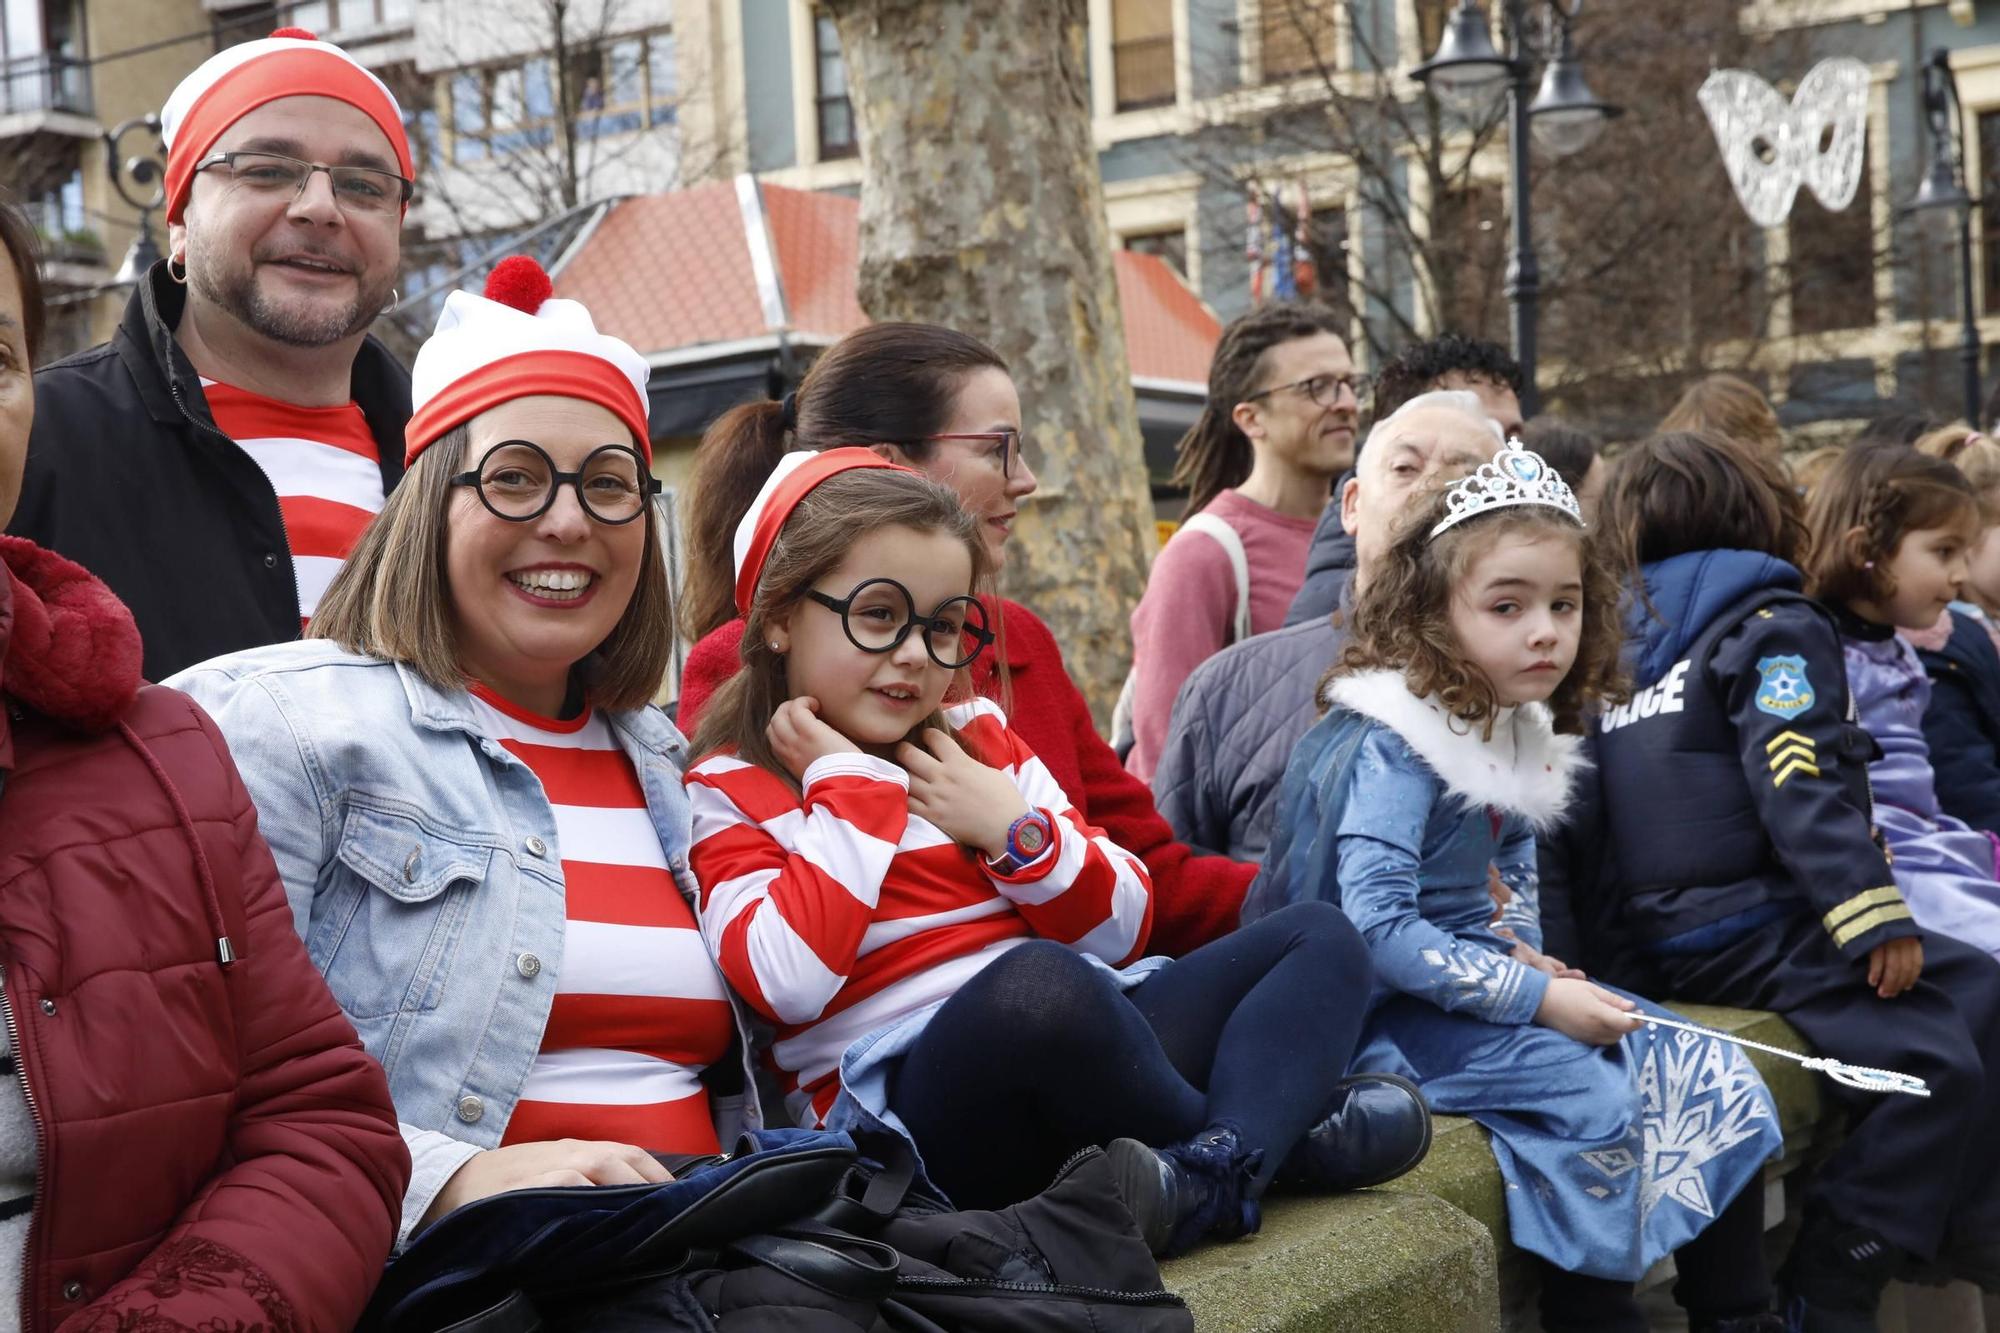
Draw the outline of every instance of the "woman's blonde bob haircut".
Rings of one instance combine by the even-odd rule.
[[[446,560],[449,509],[461,491],[450,480],[460,469],[471,435],[463,424],[444,435],[420,455],[367,528],[317,606],[308,633],[337,642],[348,651],[404,664],[436,688],[459,691],[468,681],[459,660]],[[626,610],[602,644],[572,669],[591,705],[615,711],[639,709],[652,701],[666,679],[674,646],[674,616],[656,514],[649,504],[639,578]]]

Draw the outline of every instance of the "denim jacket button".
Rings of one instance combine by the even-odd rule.
[[[547,844],[538,836],[530,836],[524,840],[525,850],[531,855],[538,858],[544,857],[547,852]]]
[[[542,967],[541,961],[536,954],[529,952],[522,952],[516,960],[517,969],[522,977],[532,979],[538,975]]]
[[[671,857],[669,862],[670,868],[673,872],[678,873],[683,872],[687,867],[687,862],[685,857],[678,855]]]
[[[475,1123],[482,1118],[484,1109],[482,1099],[474,1095],[467,1095],[460,1099],[456,1108],[457,1117],[466,1124]]]
[[[403,868],[403,877],[407,883],[415,883],[419,864],[421,857],[421,846],[412,849],[405,861]]]

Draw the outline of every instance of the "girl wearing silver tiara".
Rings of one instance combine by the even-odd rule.
[[[1337,900],[1369,942],[1378,980],[1358,1062],[1415,1080],[1434,1111],[1469,1115],[1487,1127],[1504,1179],[1512,1239],[1543,1261],[1542,1320],[1547,1330],[1644,1330],[1631,1285],[1660,1257],[1700,1236],[1703,1254],[1682,1261],[1676,1292],[1696,1329],[1758,1329],[1770,1295],[1760,1256],[1762,1163],[1782,1147],[1775,1111],[1760,1077],[1736,1048],[1703,1036],[1642,1025],[1634,1013],[1654,1010],[1541,953],[1535,833],[1561,821],[1579,768],[1586,714],[1621,697],[1617,582],[1591,550],[1574,495],[1551,467],[1516,443],[1415,510],[1354,606],[1349,646],[1319,687],[1325,714],[1294,752],[1280,801],[1278,835],[1244,911],[1246,921],[1304,898]]]

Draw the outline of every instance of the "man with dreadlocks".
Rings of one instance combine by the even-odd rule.
[[[1164,741],[1175,695],[1196,665],[1233,641],[1279,627],[1304,575],[1313,527],[1330,496],[1333,480],[1353,465],[1361,384],[1333,312],[1321,306],[1286,301],[1259,307],[1225,327],[1212,361],[1205,409],[1179,444],[1175,481],[1190,491],[1183,528],[1159,553],[1146,592],[1132,615],[1134,667],[1130,688],[1132,746],[1126,767],[1141,779],[1150,781]]]

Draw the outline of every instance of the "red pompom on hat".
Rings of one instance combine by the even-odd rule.
[[[483,293],[486,299],[532,315],[553,295],[552,280],[532,257],[517,255],[502,259],[489,274]]]
[[[261,106],[291,96],[323,96],[351,105],[366,115],[387,138],[401,175],[414,177],[414,166],[399,104],[384,83],[348,53],[301,27],[277,28],[269,37],[229,47],[204,61],[175,88],[160,110],[161,136],[168,149],[165,183],[167,221],[180,223],[193,183],[195,165],[209,155],[230,126]]]
[[[418,351],[412,369],[413,414],[406,428],[406,465],[447,432],[497,405],[523,397],[553,395],[596,403],[613,412],[631,433],[631,445],[651,462],[647,393],[649,370],[644,359],[622,340],[597,330],[587,308],[575,301],[553,297],[552,281],[538,263],[526,256],[513,256],[495,266],[481,296],[462,289],[448,296],[433,334]]]

